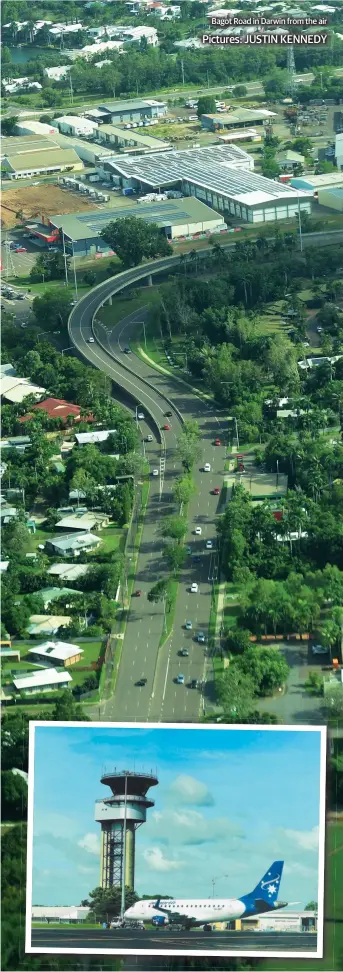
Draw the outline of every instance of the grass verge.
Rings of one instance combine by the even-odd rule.
[[[179,575],[177,575],[171,579],[168,590],[169,598],[169,609],[166,613],[166,625],[162,633],[159,644],[159,649],[163,646],[169,637],[173,629],[179,581]]]

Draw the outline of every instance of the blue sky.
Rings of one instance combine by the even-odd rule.
[[[285,866],[281,889],[281,899],[296,902],[302,907],[311,899],[317,899],[320,753],[320,732],[180,728],[107,728],[85,724],[61,727],[37,725],[35,732],[33,884],[32,903],[38,905],[78,905],[99,882],[100,826],[94,819],[95,799],[110,795],[110,790],[99,782],[104,770],[115,768],[157,773],[159,784],[150,791],[156,805],[148,811],[147,821],[136,833],[136,889],[139,894],[171,894],[187,897],[209,897],[212,893],[212,880],[216,878],[215,891],[219,897],[239,896],[252,890],[274,859],[285,859]]]

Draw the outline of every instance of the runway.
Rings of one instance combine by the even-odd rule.
[[[191,931],[168,931],[168,929],[131,930],[127,929],[116,930],[106,929],[84,930],[80,927],[53,929],[32,929],[32,947],[38,951],[62,949],[66,954],[79,949],[101,953],[110,951],[122,954],[128,950],[136,954],[143,950],[148,953],[156,951],[168,954],[184,954],[195,952],[207,954],[236,954],[251,955],[269,952],[272,956],[284,952],[296,954],[315,953],[317,946],[317,935],[308,933],[262,932],[245,931],[241,932],[205,932],[199,929]]]

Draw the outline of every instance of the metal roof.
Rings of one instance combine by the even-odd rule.
[[[142,219],[149,223],[156,223],[161,228],[178,225],[182,225],[189,222],[223,221],[223,217],[208,206],[193,197],[185,197],[187,198],[150,203],[144,203],[117,208],[103,209],[90,212],[83,212],[65,216],[54,216],[50,217],[51,224],[63,230],[64,236],[76,242],[84,239],[93,238],[99,235],[108,223],[120,218],[131,216]],[[76,434],[76,438],[79,444],[87,442],[102,441],[98,432]]]
[[[117,136],[125,142],[131,142],[147,146],[152,150],[155,149],[169,148],[170,143],[152,136],[141,131],[137,131],[134,129],[127,130],[110,124],[103,124],[99,129],[96,137],[101,137],[102,133],[110,135]]]
[[[234,167],[246,169],[253,168],[253,161],[247,153],[237,146],[222,145],[208,146],[199,149],[173,150],[162,155],[152,153],[142,157],[126,158],[115,156],[106,162],[106,169],[109,165],[127,179],[132,178],[152,188],[157,188],[173,184],[185,178],[190,178],[195,171],[204,175],[209,188],[215,187],[219,169],[220,171],[230,165]]]
[[[32,674],[21,678],[17,678],[12,681],[18,691],[25,690],[25,689],[37,687],[38,688],[42,686],[63,683],[72,681],[71,675],[67,671],[59,672],[55,669],[47,670],[49,669],[44,669],[44,670],[36,672]]]
[[[151,100],[132,99],[116,102],[111,102],[99,105],[99,109],[107,111],[112,114],[124,111],[128,111],[132,110],[135,111],[156,106],[164,107],[166,102],[162,102],[150,99]]]
[[[75,644],[65,643],[61,641],[51,642],[53,641],[47,641],[30,649],[29,648],[29,653],[35,655],[43,655],[56,660],[60,660],[64,661],[78,654],[83,654],[84,649]]]
[[[7,156],[3,163],[4,169],[8,164],[13,171],[20,171],[24,170],[51,167],[58,167],[63,165],[67,165],[71,163],[80,163],[80,160],[74,149],[64,148],[59,146],[48,151],[36,152],[29,152],[12,156]]]

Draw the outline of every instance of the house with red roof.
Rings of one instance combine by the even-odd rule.
[[[50,397],[33,406],[31,412],[21,417],[19,421],[22,423],[27,421],[33,417],[32,413],[38,409],[43,411],[51,418],[62,419],[64,424],[68,424],[68,419],[72,419],[75,421],[80,421],[81,417],[81,407],[75,404],[69,403],[64,400]],[[93,420],[93,415],[88,415],[85,420],[89,422]]]

